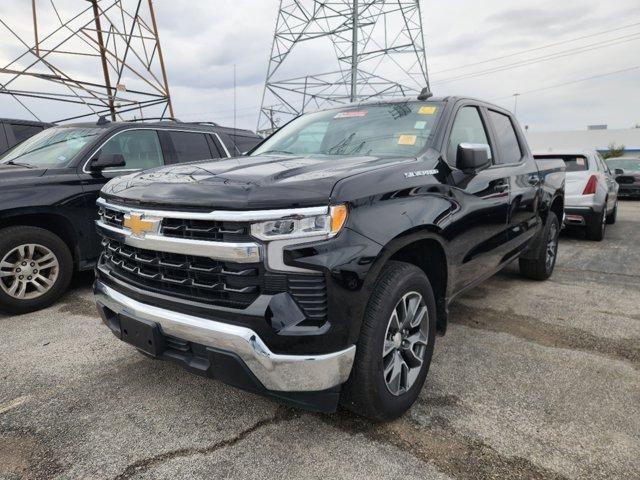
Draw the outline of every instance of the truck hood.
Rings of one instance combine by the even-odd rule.
[[[147,206],[169,207],[241,209],[302,207],[328,204],[334,186],[339,180],[357,174],[405,162],[415,161],[414,158],[396,158],[367,156],[353,157],[317,155],[311,156],[281,156],[265,155],[183,164],[144,171],[111,180],[101,191],[104,197],[135,204],[141,203]]]

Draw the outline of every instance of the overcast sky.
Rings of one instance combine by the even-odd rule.
[[[514,104],[513,94],[519,92],[517,113],[521,123],[535,130],[584,129],[589,124],[608,124],[610,128],[627,128],[640,122],[640,0],[564,0],[560,1],[454,0],[441,1],[423,0],[421,4],[432,90],[438,95],[456,94],[473,96],[495,101],[513,110]],[[279,2],[275,0],[218,0],[212,1],[154,0],[176,116],[185,120],[210,120],[229,125],[233,120],[233,64],[237,69],[237,125],[255,130],[260,100]],[[2,0],[0,18],[9,23],[19,20],[12,12],[25,8],[25,0]],[[0,98],[0,116],[25,115],[5,98]],[[560,57],[489,74],[482,73],[500,67],[510,67],[555,53]],[[0,38],[0,61],[11,56],[2,34]],[[507,57],[495,61],[480,63],[497,57]],[[552,48],[538,49],[550,44],[558,44]],[[323,65],[318,65],[316,74],[323,71]]]

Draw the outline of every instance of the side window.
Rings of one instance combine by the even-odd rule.
[[[447,149],[447,160],[453,165],[455,165],[458,147],[461,143],[484,144],[489,145],[490,143],[484,126],[478,110],[476,107],[467,106],[462,108],[457,112],[451,132]],[[489,157],[493,157],[492,153]]]
[[[42,131],[43,127],[39,126],[19,124],[10,124],[12,130],[17,143],[21,143],[21,142]]]
[[[124,157],[126,164],[124,167],[112,167],[105,170],[124,169],[146,169],[164,165],[164,159],[156,130],[132,130],[119,133],[106,142],[101,149],[101,153],[110,154],[120,154]]]
[[[235,141],[236,146],[238,151],[242,154],[244,154],[250,150],[263,140],[257,137],[251,137],[238,135],[230,134],[230,138]]]
[[[496,142],[500,150],[500,163],[515,163],[520,161],[523,156],[514,127],[509,116],[490,110],[489,117],[496,131]]]
[[[178,162],[185,162],[211,159],[213,156],[210,150],[205,134],[203,133],[176,131],[168,131],[168,135],[172,142],[175,150]]]

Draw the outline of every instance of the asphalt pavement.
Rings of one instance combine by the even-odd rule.
[[[330,415],[312,414],[281,406],[275,402],[189,373],[175,365],[150,359],[117,340],[97,318],[90,291],[91,275],[81,275],[62,301],[47,310],[17,317],[0,317],[0,478],[119,479],[232,478],[296,479],[355,478],[395,479],[538,478],[640,478],[640,201],[621,201],[617,224],[608,227],[604,242],[586,241],[579,230],[562,233],[557,270],[547,283],[521,279],[514,264],[456,301],[451,308],[451,322],[446,336],[437,338],[430,374],[417,404],[404,417],[392,423],[376,425],[343,411]]]

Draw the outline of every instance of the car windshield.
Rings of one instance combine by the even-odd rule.
[[[0,156],[0,164],[15,164],[46,168],[59,168],[68,166],[79,151],[99,134],[101,130],[97,128],[59,127],[54,127],[43,131],[26,140]]]
[[[607,159],[606,162],[610,169],[621,169],[626,172],[640,172],[640,158],[616,158],[614,159]]]
[[[430,144],[433,131],[442,109],[443,104],[438,102],[405,102],[395,103],[354,106],[317,112],[304,115],[294,120],[275,133],[250,155],[278,154],[305,155],[328,155],[345,156],[368,155],[385,157],[404,156],[415,157]]]

